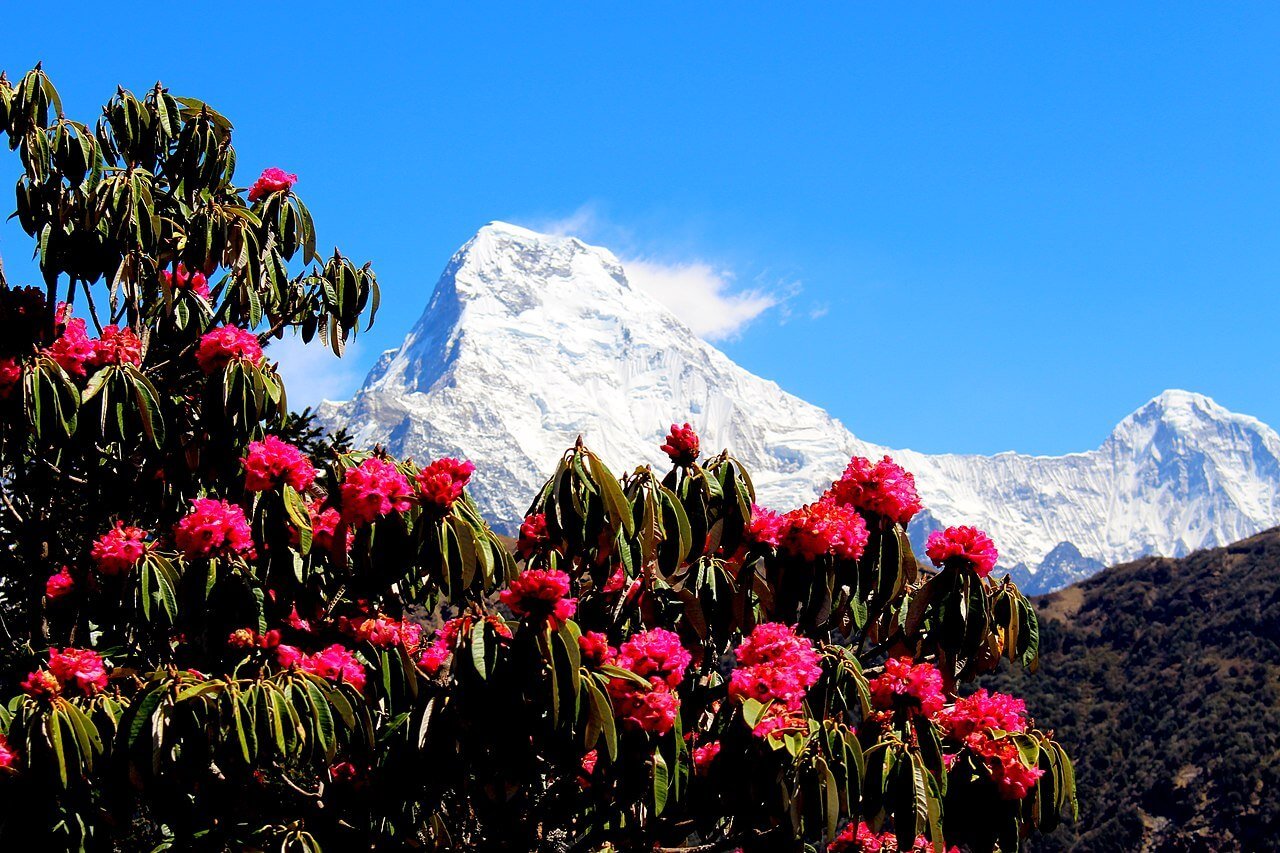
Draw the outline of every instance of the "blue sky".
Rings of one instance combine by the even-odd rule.
[[[1201,391],[1232,408],[1280,425],[1276,320],[1280,306],[1280,8],[1274,4],[828,4],[802,12],[756,3],[699,11],[682,4],[431,4],[218,3],[206,18],[173,19],[170,4],[101,5],[58,3],[57,23],[33,5],[7,10],[0,60],[13,77],[42,58],[74,117],[91,119],[118,82],[139,91],[158,78],[177,93],[205,98],[233,119],[243,183],[269,164],[292,170],[320,226],[320,241],[375,264],[384,288],[384,312],[349,364],[328,366],[307,386],[338,394],[357,384],[378,350],[396,345],[418,314],[450,253],[489,219],[572,229],[654,269],[688,275],[692,292],[734,307],[733,294],[771,304],[744,325],[720,323],[721,346],[738,362],[831,411],[864,439],[929,451],[1061,453],[1096,446],[1118,419],[1167,386]],[[20,276],[29,247],[13,223],[0,228],[0,249],[12,279]],[[17,180],[13,155],[0,175]]]

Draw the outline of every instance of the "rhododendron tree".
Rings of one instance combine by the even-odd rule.
[[[291,329],[340,351],[378,303],[373,272],[337,254],[322,260],[297,176],[276,167],[238,181],[229,121],[207,104],[155,87],[141,97],[119,89],[93,130],[68,118],[40,68],[12,84],[0,77],[0,125],[21,161],[16,218],[36,243],[41,287],[0,287],[0,535],[0,597],[6,640],[0,709],[0,840],[74,849],[404,849],[500,851],[703,850],[1014,850],[1024,836],[1050,830],[1075,801],[1071,761],[1017,698],[965,686],[1002,664],[1036,666],[1036,612],[1008,578],[993,577],[996,544],[973,528],[948,528],[930,541],[931,567],[917,563],[904,527],[922,507],[912,476],[891,460],[853,459],[831,488],[801,508],[760,506],[748,470],[727,451],[705,458],[695,424],[674,426],[662,445],[672,469],[638,467],[619,477],[579,439],[532,500],[514,543],[488,527],[467,489],[485,474],[465,459],[405,460],[319,432],[306,417],[290,416],[270,343]]]

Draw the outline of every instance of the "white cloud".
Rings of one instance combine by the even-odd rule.
[[[300,411],[307,406],[314,407],[324,399],[341,400],[350,396],[364,378],[364,368],[359,340],[349,340],[342,358],[337,357],[315,337],[308,345],[297,334],[287,334],[281,340],[273,341],[267,349],[268,358],[279,362],[279,373],[284,378],[289,405],[292,410]]]
[[[629,281],[664,303],[699,336],[711,340],[721,340],[733,337],[765,311],[779,303],[778,296],[759,290],[735,291],[731,289],[732,272],[717,269],[702,261],[664,263],[642,259],[622,259]]]

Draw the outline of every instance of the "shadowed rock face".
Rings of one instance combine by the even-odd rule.
[[[629,283],[623,265],[609,252],[572,238],[542,235],[500,222],[483,227],[449,262],[424,312],[399,349],[385,352],[353,399],[320,407],[327,424],[347,427],[361,443],[383,442],[395,452],[422,460],[441,455],[465,455],[478,465],[473,493],[497,528],[512,532],[547,473],[579,434],[620,472],[637,463],[667,465],[658,447],[671,422],[693,422],[709,453],[728,447],[752,469],[762,504],[785,509],[813,500],[843,469],[850,456],[891,454],[915,474],[931,519],[916,529],[965,523],[988,529],[1001,549],[1001,564],[1034,578],[1049,555],[1068,542],[1082,555],[1074,574],[1064,567],[1071,553],[1056,554],[1057,577],[1068,578],[1093,568],[1150,553],[1174,555],[1244,537],[1280,521],[1280,436],[1254,418],[1233,414],[1202,395],[1168,390],[1124,420],[1098,450],[1062,456],[925,454],[891,449],[860,440],[824,411],[748,372],[698,337],[663,305]]]

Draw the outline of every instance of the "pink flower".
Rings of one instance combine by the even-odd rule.
[[[76,586],[68,566],[63,566],[60,571],[50,576],[46,582],[46,598],[51,602],[60,600],[71,594]]]
[[[16,751],[10,745],[5,735],[0,734],[0,770],[11,770],[15,768],[18,758]]]
[[[900,711],[909,716],[919,713],[931,718],[937,716],[944,706],[945,700],[942,688],[942,675],[932,663],[915,664],[910,657],[889,658],[885,663],[883,673],[868,683],[872,704],[878,710],[887,712]]]
[[[271,490],[285,483],[299,491],[307,489],[314,481],[316,474],[315,468],[300,449],[270,434],[262,440],[250,443],[245,457],[241,460],[245,470],[245,487],[248,492],[259,492]]]
[[[323,501],[315,500],[307,503],[307,507],[311,525],[312,539],[312,549],[327,552],[332,550],[335,536],[341,523],[341,514],[333,507],[325,507]],[[300,546],[300,536],[297,530],[290,530],[290,542],[295,548]],[[344,550],[350,550],[350,531],[343,528]]]
[[[93,361],[97,351],[95,342],[89,338],[84,320],[79,318],[68,318],[61,334],[43,353],[60,365],[67,374],[82,378],[87,375],[86,365]],[[65,317],[67,312],[61,312]]]
[[[101,337],[93,343],[93,354],[85,363],[90,367],[96,368],[110,365],[129,364],[137,366],[142,363],[142,343],[135,333],[128,327],[122,328],[112,324],[103,327]]]
[[[989,733],[993,731],[1016,732],[1025,732],[1027,727],[1025,702],[1021,699],[1002,693],[990,693],[985,689],[979,689],[969,696],[957,699],[953,707],[943,712],[940,718],[941,726],[950,737],[962,741],[976,732]]]
[[[700,442],[699,438],[689,423],[685,423],[682,427],[675,424],[671,425],[670,432],[660,449],[669,456],[673,464],[686,466],[694,464],[697,460],[700,450]]]
[[[63,689],[73,687],[89,697],[106,688],[108,679],[102,658],[96,652],[86,649],[67,648],[62,650],[50,648],[49,670],[57,680]]]
[[[149,549],[153,547],[153,543],[146,542],[148,533],[140,528],[126,525],[119,520],[115,526],[92,544],[90,554],[100,572],[104,575],[114,576],[128,573],[141,561]]]
[[[321,651],[305,655],[293,646],[281,645],[277,648],[277,660],[281,666],[287,668],[296,667],[302,670],[335,683],[345,683],[362,692],[366,682],[366,674],[363,664],[349,651],[340,645],[334,644]]]
[[[355,764],[349,761],[342,761],[332,765],[329,770],[331,779],[335,785],[352,785],[356,784],[361,780],[362,774]]]
[[[402,646],[411,654],[417,651],[421,642],[421,626],[406,620],[395,620],[383,615],[379,615],[371,618],[353,620],[342,617],[339,621],[339,628],[354,638],[380,648],[394,648]]]
[[[728,694],[741,701],[754,699],[763,703],[774,702],[788,711],[799,711],[809,690],[822,675],[819,657],[811,640],[797,635],[791,627],[780,623],[763,623],[755,627],[734,652],[738,663],[730,677]]]
[[[998,740],[982,734],[975,734],[966,739],[966,745],[982,759],[992,780],[1003,799],[1012,800],[1024,798],[1042,775],[1044,771],[1037,767],[1030,767],[1023,762],[1020,751],[1012,740],[1004,738]]]
[[[961,526],[931,533],[926,543],[926,553],[935,566],[940,567],[951,561],[966,562],[975,570],[979,577],[987,577],[995,566],[998,558],[998,552],[991,538],[983,531],[975,527]]]
[[[704,775],[708,772],[710,765],[718,755],[721,748],[721,744],[718,740],[705,745],[697,747],[693,750],[692,758],[696,775]]]
[[[433,508],[440,512],[447,512],[462,495],[465,488],[476,468],[473,463],[446,457],[436,460],[420,471],[416,478],[423,505]]]
[[[341,487],[342,517],[347,523],[359,526],[376,520],[393,512],[404,512],[410,508],[411,487],[405,476],[391,462],[378,458],[368,458],[357,467],[346,469]]]
[[[53,673],[44,669],[36,671],[29,673],[28,678],[20,684],[20,688],[29,696],[39,699],[50,699],[61,694],[62,685]]]
[[[692,660],[692,656],[683,646],[678,635],[660,627],[634,634],[619,647],[614,663],[621,668],[626,669],[646,679],[663,681],[670,688],[677,688],[683,680],[685,671]]]
[[[838,504],[826,499],[785,514],[788,527],[781,541],[782,551],[809,561],[825,556],[855,561],[861,557],[868,539],[868,532],[863,518],[853,507]]]
[[[594,774],[598,761],[598,754],[597,750],[593,749],[583,755],[581,762],[581,772],[577,778],[577,782],[584,787],[591,787],[591,778]]]
[[[509,588],[500,593],[500,601],[518,616],[549,620],[554,627],[559,627],[576,613],[577,599],[567,597],[570,590],[570,579],[566,573],[556,570],[531,569],[526,571],[510,583]]]
[[[19,385],[22,380],[23,368],[22,363],[19,359],[12,357],[0,357],[0,400],[7,399]]]
[[[525,518],[521,525],[516,550],[517,557],[522,560],[526,560],[545,549],[551,543],[547,528],[546,514],[538,513]]]
[[[298,180],[297,174],[287,173],[277,167],[269,167],[262,172],[260,176],[250,188],[248,197],[251,202],[259,201],[271,193],[290,190]]]
[[[196,359],[199,366],[205,374],[211,374],[224,368],[233,361],[239,360],[258,365],[263,359],[263,351],[256,335],[245,329],[229,325],[223,325],[204,334],[201,338],[196,351]]]
[[[916,488],[914,476],[898,465],[887,455],[880,462],[874,463],[863,457],[853,457],[840,480],[833,483],[830,493],[836,502],[852,506],[865,512],[876,514],[894,523],[906,525],[922,507]]]
[[[196,272],[189,274],[185,264],[179,263],[176,268],[176,274],[164,269],[158,276],[165,287],[175,290],[187,290],[208,301],[211,294],[207,278],[203,272]]]
[[[579,636],[578,641],[581,657],[584,663],[597,666],[605,662],[610,657],[610,649],[608,643],[607,636],[603,633],[591,631]]]
[[[753,504],[751,508],[751,518],[746,529],[746,536],[752,542],[774,548],[778,547],[789,524],[788,519],[780,513]]]
[[[174,526],[174,541],[180,551],[189,558],[229,556],[238,554],[253,557],[254,546],[248,522],[241,508],[224,500],[199,498],[192,501],[192,511]]]
[[[608,689],[615,713],[625,729],[651,732],[662,736],[673,728],[680,705],[678,697],[661,678],[650,679],[651,689],[647,690],[628,679],[616,678],[609,682]]]
[[[448,646],[438,641],[423,648],[417,662],[420,668],[424,670],[428,676],[435,677],[445,665],[452,652]]]
[[[622,566],[618,566],[606,581],[602,589],[603,593],[612,593],[621,591],[626,583],[627,576]]]
[[[781,741],[785,735],[792,733],[808,734],[809,730],[809,721],[804,712],[789,710],[784,706],[775,704],[770,706],[757,722],[751,733],[756,737],[762,739],[773,738]]]

